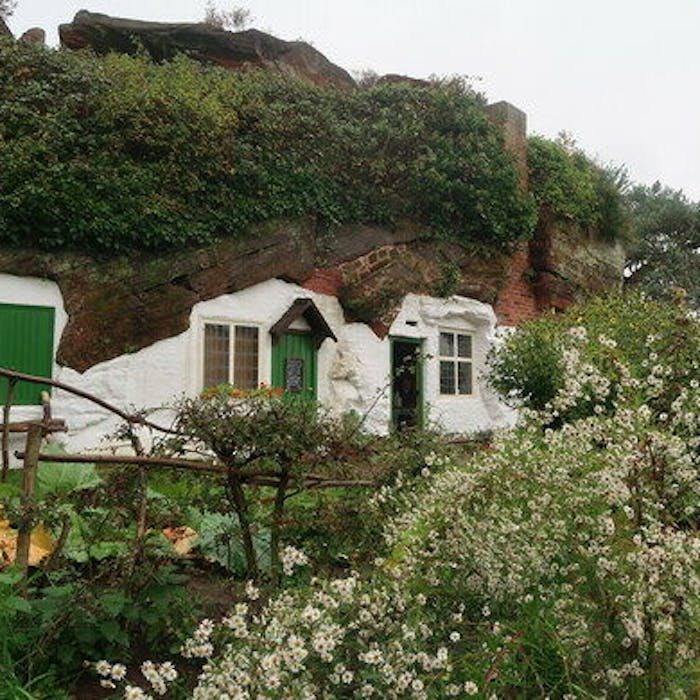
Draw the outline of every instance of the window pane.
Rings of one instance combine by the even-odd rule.
[[[450,333],[442,332],[441,331],[439,339],[439,355],[442,356],[449,357],[454,356],[455,352],[454,345],[454,334]]]
[[[206,324],[204,331],[204,369],[203,384],[204,388],[210,387],[229,382],[229,364],[230,330],[229,325]]]
[[[458,337],[458,356],[464,358],[472,358],[472,337],[469,335],[464,335],[460,334]]]
[[[285,375],[285,387],[287,391],[294,392],[303,391],[305,386],[304,377],[304,360],[301,358],[289,358],[286,360]]]
[[[259,348],[257,327],[235,326],[234,366],[234,385],[240,389],[254,389],[258,387],[258,356]]]
[[[466,395],[468,394],[472,394],[472,366],[470,362],[458,362],[458,393]]]
[[[455,363],[451,361],[440,361],[440,394],[455,394]]]

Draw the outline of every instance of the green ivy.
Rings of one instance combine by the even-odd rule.
[[[612,240],[625,236],[628,224],[626,208],[623,195],[626,183],[626,176],[623,170],[599,166],[565,137],[554,142],[539,136],[529,138],[528,151],[528,164],[530,187],[539,207],[547,207],[559,216],[572,221],[584,227],[595,229],[602,237]]]
[[[322,88],[290,77],[257,70],[237,72],[202,65],[183,56],[169,63],[155,64],[144,56],[106,55],[53,50],[0,40],[0,243],[41,247],[121,251],[204,243],[221,236],[245,236],[253,224],[277,218],[310,218],[323,227],[360,222],[391,226],[404,218],[417,221],[433,234],[461,241],[500,245],[531,236],[535,219],[532,198],[520,190],[513,160],[504,149],[501,132],[486,119],[479,97],[459,82],[442,82],[426,88],[403,84],[377,85],[356,91]]]

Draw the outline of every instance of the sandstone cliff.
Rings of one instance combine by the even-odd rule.
[[[160,23],[112,17],[83,10],[77,13],[71,23],[59,25],[59,34],[62,46],[71,49],[91,48],[98,53],[116,52],[134,53],[141,48],[145,49],[155,61],[169,60],[179,53],[184,53],[197,60],[233,69],[249,67],[262,67],[305,78],[317,84],[345,88],[355,87],[355,82],[348,72],[331,62],[311,45],[301,41],[285,41],[255,29],[231,32],[203,23]]]

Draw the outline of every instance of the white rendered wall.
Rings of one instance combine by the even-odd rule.
[[[202,387],[202,334],[205,321],[227,321],[260,327],[259,380],[270,383],[272,344],[269,329],[298,297],[312,297],[339,340],[325,339],[318,353],[318,399],[338,413],[351,410],[364,417],[366,430],[381,433],[388,432],[391,412],[390,399],[391,337],[379,339],[367,325],[345,322],[341,306],[335,297],[316,293],[299,286],[274,279],[240,291],[199,303],[192,308],[189,330],[131,354],[127,354],[99,364],[82,373],[55,366],[54,378],[92,393],[124,410],[165,407],[184,394],[195,395]],[[444,299],[408,294],[390,330],[390,336],[423,338],[423,351],[429,356],[424,363],[424,387],[429,422],[451,433],[465,433],[491,428],[511,422],[513,416],[487,391],[483,379],[485,355],[494,339],[495,317],[491,306],[461,296]],[[102,439],[116,429],[120,421],[95,405],[62,391],[54,391],[52,402],[54,417],[66,419],[70,432],[60,437],[70,450],[84,451],[108,447]],[[440,329],[472,333],[474,338],[474,392],[472,396],[439,396],[437,346]],[[56,345],[67,320],[58,286],[48,281],[0,275],[0,303],[20,303],[56,307]],[[13,420],[40,415],[38,407],[13,409]],[[163,409],[152,419],[168,425],[173,413]]]

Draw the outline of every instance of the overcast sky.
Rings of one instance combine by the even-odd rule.
[[[657,179],[700,200],[700,0],[252,0],[235,3],[250,8],[255,26],[287,39],[304,38],[347,70],[367,69],[418,76],[461,74],[480,77],[477,85],[491,101],[507,100],[527,112],[530,132],[552,137],[562,130],[569,131],[585,150],[606,162],[626,165],[633,179],[650,184]],[[82,8],[113,15],[163,21],[198,21],[203,17],[205,0],[93,0],[88,4],[66,0],[21,0],[9,23],[16,35],[35,25],[47,29],[50,44],[57,44],[56,28]]]

